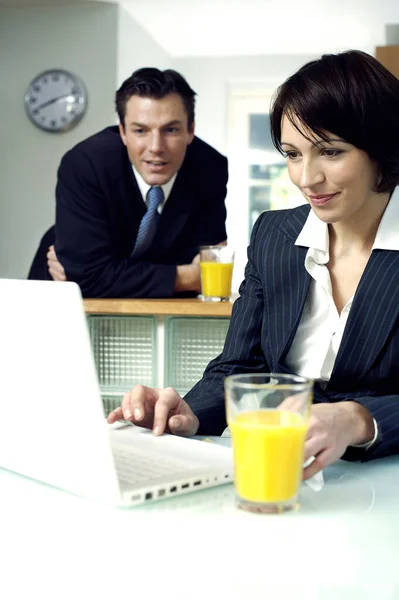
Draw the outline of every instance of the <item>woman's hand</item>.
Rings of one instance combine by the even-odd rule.
[[[199,427],[199,421],[188,405],[173,388],[158,389],[136,384],[133,389],[125,394],[121,406],[110,413],[107,419],[108,423],[113,423],[118,420],[130,421],[137,425],[153,430],[154,435],[161,435],[164,431],[183,436],[190,436],[195,435]]]
[[[305,461],[314,455],[315,459],[310,465],[304,469],[303,479],[308,479],[325,467],[341,458],[348,446],[368,443],[374,436],[374,422],[368,410],[358,403],[353,401],[342,401],[334,403],[322,403],[312,405],[308,431],[305,446]]]

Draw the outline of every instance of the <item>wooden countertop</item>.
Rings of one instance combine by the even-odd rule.
[[[197,298],[192,298],[188,299],[84,299],[84,306],[86,313],[91,314],[137,315],[185,316],[220,317],[230,317],[232,309],[233,301],[229,302],[205,302]]]

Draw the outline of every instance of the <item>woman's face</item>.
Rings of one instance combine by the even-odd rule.
[[[300,131],[296,129],[285,115],[282,121],[281,146],[287,158],[287,163],[290,179],[299,189],[313,210],[321,220],[327,223],[333,223],[356,220],[361,216],[363,218],[368,212],[373,213],[376,206],[376,199],[383,197],[372,190],[376,183],[377,174],[375,165],[366,152],[360,150],[332,133],[327,132],[328,142],[317,137],[311,131],[307,131],[303,125],[299,123]]]

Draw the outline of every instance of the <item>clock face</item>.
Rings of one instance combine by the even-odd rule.
[[[58,69],[52,69],[40,74],[30,83],[24,99],[26,112],[34,124],[44,130],[51,132],[57,132],[69,130],[82,118],[87,106],[87,92],[83,83],[78,77],[64,70]]]

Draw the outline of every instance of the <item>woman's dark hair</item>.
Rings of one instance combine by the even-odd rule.
[[[195,100],[196,94],[188,84],[184,77],[174,70],[169,69],[162,71],[156,68],[142,68],[137,70],[127,79],[122,84],[116,93],[115,100],[116,109],[121,125],[125,126],[126,104],[132,95],[136,95],[142,97],[146,97],[160,99],[170,94],[178,94],[182,99],[188,118],[188,128],[190,131],[194,122]]]
[[[306,64],[284,82],[278,89],[272,103],[270,118],[272,139],[276,148],[281,152],[281,129],[282,119],[285,115],[298,131],[302,124],[309,132],[311,140],[312,133],[327,141],[327,132],[333,133],[358,148],[366,152],[378,165],[378,173],[376,190],[379,194],[393,190],[399,182],[399,80],[370,55],[360,51],[351,50],[337,54],[328,54]]]

